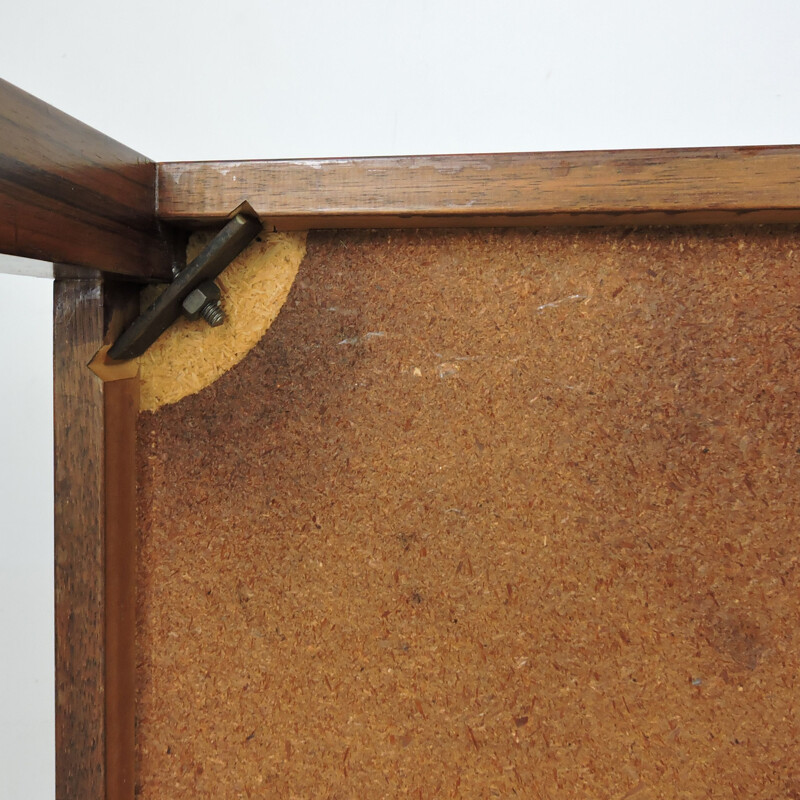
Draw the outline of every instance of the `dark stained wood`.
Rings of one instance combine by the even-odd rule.
[[[106,618],[105,625],[106,735],[107,795],[108,800],[127,800],[134,797],[135,733],[135,633],[136,517],[136,423],[138,408],[138,378],[128,378],[104,383],[105,441],[105,494],[106,498],[105,563]]]
[[[87,365],[107,336],[112,336],[131,315],[133,306],[130,290],[106,288],[101,281],[58,280],[54,286],[55,553],[56,685],[56,800],[128,800],[133,797],[133,648],[134,492],[133,443],[137,390],[135,378],[104,383]]]
[[[569,152],[508,154],[222,162],[163,163],[158,165],[158,215],[164,221],[207,225],[223,221],[240,202],[249,201],[262,220],[278,229],[467,226],[624,225],[792,222],[800,221],[800,146]]]
[[[0,252],[50,261],[58,261],[138,278],[169,278],[173,256],[169,237],[162,233],[155,218],[155,165],[143,156],[4,81],[0,80]]]
[[[95,281],[57,281],[54,285],[54,417],[55,473],[55,596],[56,654],[56,795],[59,800],[79,797],[91,800],[104,799],[104,637],[103,446],[103,409],[102,382],[85,367],[103,339],[102,283]]]

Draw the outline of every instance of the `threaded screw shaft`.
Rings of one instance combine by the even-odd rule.
[[[204,320],[212,327],[216,327],[222,324],[225,318],[225,314],[218,301],[208,302],[201,309],[200,313]]]

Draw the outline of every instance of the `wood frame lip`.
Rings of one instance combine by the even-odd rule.
[[[800,146],[578,151],[527,153],[155,163],[0,79],[0,189],[0,251],[56,262],[54,384],[56,411],[56,663],[57,799],[130,800],[134,797],[133,639],[134,635],[132,555],[135,551],[135,377],[106,387],[86,364],[114,328],[134,315],[137,301],[132,286],[114,288],[105,278],[111,273],[145,280],[170,277],[175,243],[167,225],[210,225],[225,221],[240,204],[248,201],[264,222],[277,229],[461,226],[666,225],[800,222]]]
[[[800,146],[780,146],[583,151],[246,161],[166,162],[158,163],[157,214],[161,220],[174,224],[197,225],[220,223],[241,202],[248,201],[263,220],[277,229],[352,227],[613,225],[799,222],[800,218]]]

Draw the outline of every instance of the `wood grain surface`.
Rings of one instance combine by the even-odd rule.
[[[207,225],[224,220],[241,202],[248,201],[264,221],[278,229],[404,227],[488,225],[635,225],[752,222],[794,222],[800,220],[800,146],[571,152],[268,161],[161,163],[158,168],[158,215],[165,221]]]
[[[135,786],[135,686],[136,664],[135,647],[136,547],[136,423],[138,411],[138,378],[125,378],[104,383],[105,446],[105,685],[107,800],[133,800]]]
[[[107,335],[113,335],[135,310],[135,298],[127,287],[107,287],[100,281],[64,280],[54,283],[55,558],[56,682],[56,800],[129,800],[133,797],[134,675],[134,632],[135,514],[134,440],[137,388],[135,379],[104,384],[87,366]]]
[[[59,262],[142,278],[170,278],[173,256],[171,241],[159,228],[155,215],[156,166],[143,156],[0,79],[0,252],[36,259]]]
[[[284,308],[262,341],[236,368],[198,394],[139,418],[138,773],[141,800],[255,797],[396,798],[744,798],[758,800],[800,797],[800,591],[800,434],[799,230],[791,228],[667,229],[316,232]]]

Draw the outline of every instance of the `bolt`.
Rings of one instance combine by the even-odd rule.
[[[195,320],[201,317],[212,327],[220,326],[224,320],[225,316],[219,302],[221,296],[221,292],[217,284],[212,281],[206,281],[190,292],[184,300],[182,306],[184,316],[190,320]]]
[[[201,308],[201,315],[211,327],[215,327],[221,325],[226,317],[218,301],[213,302],[208,302]]]

